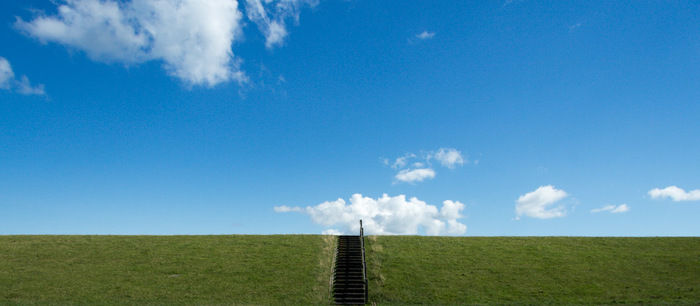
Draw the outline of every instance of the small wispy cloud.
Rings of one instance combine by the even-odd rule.
[[[400,171],[395,177],[396,181],[411,183],[420,182],[426,179],[433,179],[436,174],[434,170],[429,168],[422,168],[418,169],[404,169]]]
[[[394,163],[393,162],[392,168],[396,169],[400,169],[404,167],[407,163],[408,160],[412,158],[414,158],[417,156],[414,154],[410,153],[402,157],[397,158]]]
[[[553,206],[558,202],[569,195],[563,190],[557,189],[551,185],[542,186],[534,191],[521,196],[520,196],[516,202],[516,214],[518,219],[522,216],[524,216],[533,218],[546,219],[566,216],[566,209],[564,205]]]
[[[615,213],[624,213],[629,211],[630,209],[628,205],[626,204],[622,204],[620,205],[607,205],[601,208],[599,208],[591,210],[592,213],[606,212]]]
[[[689,201],[700,201],[700,189],[696,189],[691,191],[686,192],[685,190],[676,186],[670,186],[663,189],[656,188],[649,191],[648,193],[652,199],[660,199],[671,198],[674,202]]]
[[[440,162],[444,166],[450,169],[454,169],[458,164],[459,166],[463,165],[465,161],[463,156],[461,152],[457,150],[453,149],[448,149],[442,148],[436,152],[432,153],[428,156],[428,160],[433,158]]]
[[[298,22],[301,9],[304,5],[312,7],[318,5],[318,0],[287,0],[283,1],[257,0],[246,0],[246,14],[249,19],[255,23],[266,38],[266,48],[270,49],[283,44],[288,34],[286,20],[291,20]]]
[[[12,91],[25,95],[44,95],[45,93],[43,84],[33,86],[25,75],[23,75],[17,79],[10,63],[7,59],[0,57],[0,88],[5,90]]]
[[[502,6],[501,5],[501,9],[505,8],[505,7],[510,5],[514,3],[518,3],[526,1],[527,0],[505,0]]]
[[[422,230],[427,235],[463,235],[467,229],[466,225],[458,221],[463,217],[461,213],[466,206],[458,201],[446,200],[440,208],[415,198],[406,199],[405,195],[391,197],[386,194],[377,199],[365,197],[360,194],[354,194],[350,199],[350,204],[340,198],[334,201],[329,201],[313,206],[308,206],[304,208],[283,206],[275,207],[275,211],[282,213],[291,212],[298,212],[309,215],[314,223],[332,227],[322,232],[326,234],[359,233],[359,220],[363,220],[364,229],[367,234],[382,235],[416,235]]]
[[[569,27],[569,33],[572,33],[581,27],[581,23],[578,23],[574,24],[570,26]]]
[[[391,163],[388,159],[380,159],[385,166],[391,164],[391,168],[398,171],[394,178],[395,183],[405,182],[411,184],[434,178],[438,175],[430,161],[436,161],[442,166],[452,170],[458,166],[461,166],[468,161],[461,151],[451,148],[441,148],[441,149],[422,154],[420,156],[413,153],[408,153],[396,159]]]
[[[275,212],[283,213],[286,212],[300,212],[304,211],[300,208],[298,207],[292,207],[286,206],[282,205],[284,206],[276,206],[273,208]]]
[[[437,33],[433,32],[423,31],[422,33],[418,34],[415,35],[415,37],[421,40],[425,40],[434,38],[436,34]]]

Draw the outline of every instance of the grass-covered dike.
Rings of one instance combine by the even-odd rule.
[[[21,304],[159,304],[163,305],[182,304],[264,304],[269,305],[292,304],[329,304],[329,283],[334,237],[305,235],[253,236],[234,235],[230,236],[0,236],[0,304],[16,303]]]
[[[370,299],[386,304],[596,304],[700,304],[700,238],[594,238],[572,237],[483,237],[467,238],[445,237],[379,237],[368,238],[370,289]]]
[[[229,236],[0,236],[0,304],[148,304],[307,305],[330,304],[329,283],[335,238],[330,236],[295,235],[253,236],[233,235]],[[372,236],[366,238],[371,301],[380,304],[671,304],[700,304],[700,238],[595,238],[573,237],[452,237]]]

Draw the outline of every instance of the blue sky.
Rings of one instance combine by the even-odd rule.
[[[698,236],[700,203],[700,5],[693,1],[329,1],[62,0],[0,2],[0,234],[308,234],[354,232],[361,217],[369,233],[485,236],[538,235],[629,236]]]

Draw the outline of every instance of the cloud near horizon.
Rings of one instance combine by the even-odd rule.
[[[330,228],[324,231],[325,234],[359,233],[359,220],[363,220],[363,224],[366,234],[375,235],[414,235],[424,231],[426,235],[460,235],[466,232],[467,226],[456,220],[462,218],[461,213],[464,209],[465,205],[457,201],[446,200],[440,209],[414,197],[407,200],[405,195],[390,197],[386,194],[377,199],[364,197],[360,194],[354,194],[350,199],[349,205],[341,198],[305,208],[284,206],[275,206],[274,210],[281,213],[290,212],[297,212],[310,215],[313,222],[321,225],[339,228]]]
[[[165,70],[171,75],[191,85],[202,85],[211,86],[232,80],[243,84],[249,79],[240,68],[241,59],[235,56],[232,49],[233,43],[242,40],[243,17],[236,0],[209,0],[205,1],[189,0],[135,0],[124,2],[109,0],[65,0],[58,6],[56,15],[39,15],[29,21],[18,19],[14,26],[26,35],[37,39],[43,43],[53,42],[84,52],[93,61],[110,63],[114,62],[131,65],[152,61],[162,61]],[[274,45],[280,44],[286,36],[284,18],[298,18],[299,1],[266,2],[276,3],[275,20],[259,19],[267,15],[260,1],[248,1],[248,15],[259,25],[267,20],[268,27],[260,27],[267,39],[267,44]],[[287,14],[286,8],[293,11]]]
[[[520,196],[516,202],[516,220],[523,216],[534,218],[546,219],[566,216],[566,209],[564,205],[552,206],[569,195],[564,191],[556,188],[551,185],[542,186],[534,191],[521,196]]]
[[[652,199],[660,199],[671,198],[674,202],[689,201],[700,201],[700,189],[697,189],[686,192],[685,190],[676,186],[670,186],[663,189],[656,188],[649,191],[648,193]]]
[[[9,61],[3,57],[0,57],[0,88],[5,90],[12,91],[25,95],[44,95],[45,93],[43,84],[32,86],[28,78],[24,75],[17,79]]]

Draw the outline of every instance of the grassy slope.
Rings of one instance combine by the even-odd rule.
[[[0,303],[43,304],[329,304],[328,283],[334,240],[323,236],[0,236]],[[370,300],[383,304],[496,304],[511,303],[534,304],[602,304],[625,303],[663,304],[700,304],[700,238],[573,238],[553,237],[531,238],[506,237],[502,238],[382,236],[367,238],[370,275]]]
[[[330,302],[328,291],[333,243],[332,238],[319,236],[0,236],[0,303],[99,304],[325,304]]]
[[[370,300],[382,304],[481,304],[485,303],[558,304],[603,304],[626,303],[662,304],[700,304],[700,238],[641,238],[499,237],[479,238],[423,237],[408,236],[400,237],[381,236],[367,238],[370,284]]]

